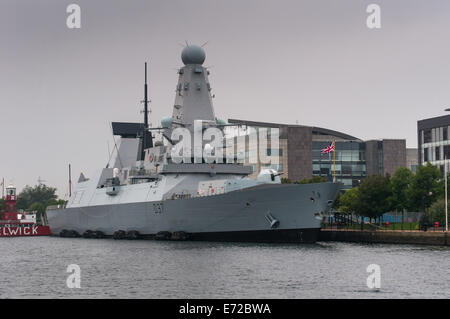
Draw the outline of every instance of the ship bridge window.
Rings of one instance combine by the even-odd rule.
[[[196,67],[194,70],[195,73],[200,74],[202,73],[202,68],[200,67]]]

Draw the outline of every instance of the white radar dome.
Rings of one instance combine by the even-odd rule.
[[[192,64],[203,64],[204,61],[206,57],[205,51],[200,46],[196,45],[187,45],[182,51],[181,56],[182,60],[185,65]]]

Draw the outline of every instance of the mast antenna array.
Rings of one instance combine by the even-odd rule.
[[[144,100],[140,102],[143,103],[144,103],[144,112],[143,110],[144,116],[144,125],[145,129],[148,129],[149,126],[148,121],[148,113],[151,112],[148,107],[148,103],[152,102],[149,100],[148,99],[148,92],[147,73],[147,62],[145,62],[145,75],[144,94]]]
[[[150,133],[148,132],[149,128],[148,116],[149,110],[148,104],[151,102],[148,98],[148,93],[147,70],[147,62],[145,62],[145,73],[144,96],[144,100],[142,101],[144,104],[144,111],[143,109],[144,117],[144,122],[140,144],[140,154],[138,158],[138,160],[139,160],[143,161],[145,156],[145,149],[152,147],[152,137]]]

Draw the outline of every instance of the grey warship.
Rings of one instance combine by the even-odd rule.
[[[223,130],[227,124],[215,117],[210,84],[208,79],[209,71],[203,65],[206,55],[201,46],[187,45],[181,55],[184,65],[178,71],[178,82],[172,116],[162,120],[160,128],[150,128],[148,122],[147,74],[145,70],[144,105],[144,123],[112,122],[112,130],[118,141],[112,165],[99,170],[88,179],[81,173],[66,206],[46,209],[47,220],[53,234],[70,237],[77,235],[120,238],[146,238],[224,241],[281,242],[313,243],[317,240],[322,221],[339,191],[340,183],[282,184],[279,174],[274,169],[262,169],[257,178],[250,178],[252,167],[238,162],[196,160],[180,163],[172,158],[174,143],[171,135],[176,128],[183,128],[193,134],[197,123],[201,123],[200,130],[213,127]],[[152,132],[160,132],[164,141],[156,141]],[[201,148],[210,146],[202,142]]]

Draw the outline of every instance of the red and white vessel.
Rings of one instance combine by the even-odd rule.
[[[0,237],[9,237],[32,236],[45,236],[52,235],[49,226],[37,224],[36,221],[36,213],[18,212],[16,206],[17,201],[16,188],[13,186],[7,186],[6,190],[5,207],[0,207]]]

